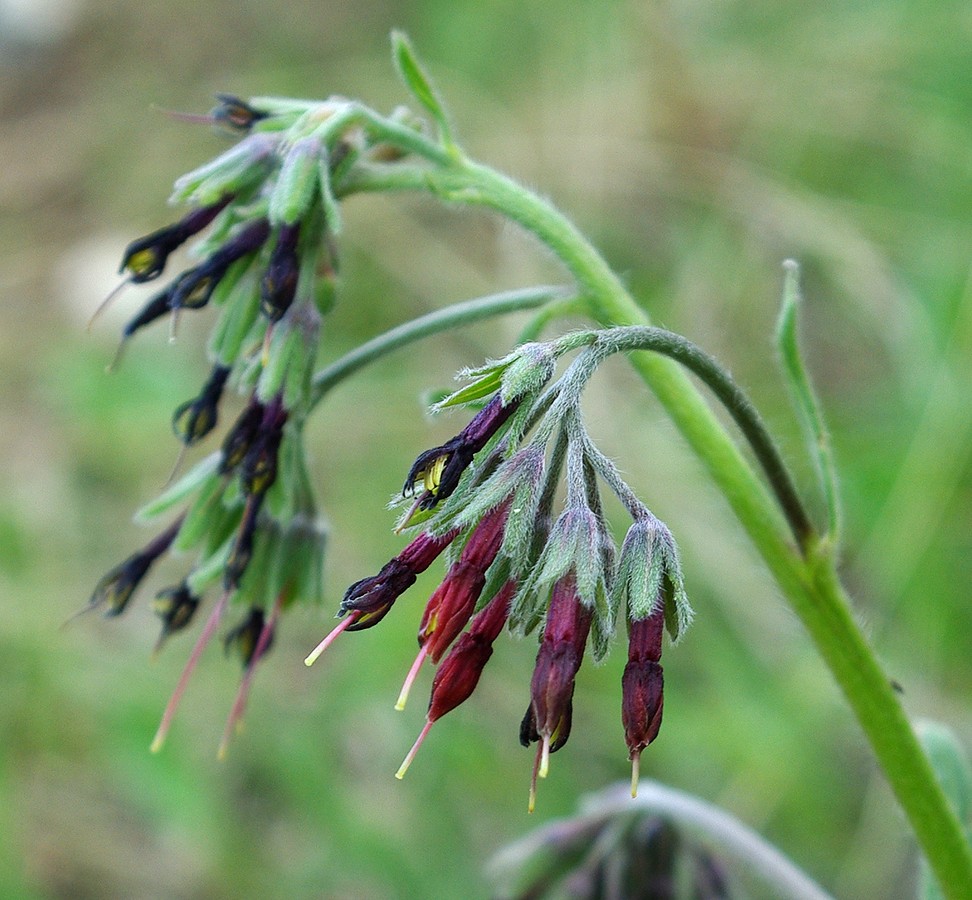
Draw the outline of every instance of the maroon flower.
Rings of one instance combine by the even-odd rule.
[[[569,737],[572,713],[572,700],[576,675],[581,665],[593,617],[592,610],[583,604],[578,593],[573,571],[556,581],[553,589],[531,683],[531,703],[521,727],[520,740],[525,745],[539,740],[531,788],[529,809],[534,809],[537,776],[546,777],[550,754],[561,748]]]
[[[437,662],[469,621],[486,581],[486,573],[499,551],[502,542],[510,503],[506,501],[485,514],[473,530],[457,561],[449,569],[443,581],[430,598],[423,614],[418,636],[419,644],[433,662]]]
[[[435,721],[463,703],[474,691],[484,668],[492,654],[492,646],[506,624],[509,612],[509,605],[518,584],[511,580],[506,582],[483,609],[473,618],[468,631],[461,636],[437,669],[433,682],[425,726],[396,774],[399,779],[403,777]]]
[[[628,662],[622,676],[622,721],[632,766],[632,796],[636,796],[639,773],[640,754],[657,736],[661,724],[663,707],[663,669],[659,662],[661,656],[664,625],[664,606],[660,607],[647,618],[629,622]]]

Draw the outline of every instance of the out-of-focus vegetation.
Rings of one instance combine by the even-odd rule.
[[[811,478],[770,346],[784,256],[799,258],[805,270],[805,341],[834,433],[848,515],[844,576],[911,715],[945,720],[971,743],[972,490],[970,486],[972,82],[967,71],[972,15],[967,3],[908,0],[852,4],[633,2],[465,3],[135,3],[77,0],[54,30],[12,28],[13,4],[0,12],[0,549],[0,895],[48,897],[487,896],[474,874],[497,848],[628,771],[618,712],[621,654],[579,676],[572,741],[555,757],[534,818],[525,814],[531,754],[517,743],[535,647],[503,639],[473,700],[438,724],[403,783],[391,777],[424,718],[423,680],[404,714],[391,709],[409,660],[428,576],[378,629],[342,639],[312,671],[300,662],[323,632],[346,584],[377,569],[400,546],[384,504],[417,452],[456,430],[456,417],[432,424],[422,414],[421,392],[446,385],[456,368],[504,353],[517,333],[514,324],[480,326],[387,359],[338,389],[317,412],[313,442],[315,482],[332,527],[326,574],[332,607],[289,615],[256,684],[245,729],[222,764],[214,753],[240,671],[213,649],[198,672],[164,753],[152,757],[147,745],[193,638],[178,636],[150,663],[157,625],[147,601],[177,573],[161,573],[122,619],[61,621],[84,604],[98,577],[146,539],[129,515],[164,482],[178,449],[167,419],[205,377],[200,329],[187,322],[173,347],[160,328],[135,340],[120,371],[104,375],[121,319],[139,307],[133,291],[87,334],[83,323],[109,288],[125,242],[170,220],[164,203],[171,180],[220,149],[223,137],[162,115],[157,108],[206,111],[213,93],[358,96],[387,109],[405,99],[388,58],[388,30],[402,26],[431,65],[468,151],[547,194],[593,238],[657,320],[713,351],[751,391],[807,484]],[[594,432],[679,540],[698,620],[681,646],[666,651],[666,724],[641,763],[650,776],[726,806],[842,897],[909,897],[916,859],[893,802],[839,696],[728,512],[643,389],[620,363],[609,365],[588,405]],[[384,328],[451,300],[558,277],[550,262],[512,228],[412,199],[357,198],[347,207],[341,304],[326,326],[327,358]]]

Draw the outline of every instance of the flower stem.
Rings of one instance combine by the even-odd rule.
[[[967,897],[972,886],[972,854],[957,817],[948,802],[871,647],[867,644],[836,573],[836,561],[829,544],[810,542],[803,555],[790,543],[785,520],[765,487],[684,371],[674,361],[649,353],[630,353],[631,364],[657,397],[726,498],[806,629],[849,703],[910,822],[946,897]],[[493,170],[460,157],[438,168],[408,165],[357,167],[339,186],[342,196],[361,191],[417,190],[431,193],[449,202],[489,208],[521,225],[549,247],[576,279],[593,320],[604,325],[651,325],[650,320],[598,253],[565,216],[545,200]]]
[[[499,293],[459,303],[437,310],[396,327],[366,342],[317,373],[314,378],[311,406],[316,405],[330,389],[366,365],[395,350],[426,337],[463,325],[512,312],[537,308],[552,301],[561,300],[570,295],[570,288],[550,286],[539,286]]]

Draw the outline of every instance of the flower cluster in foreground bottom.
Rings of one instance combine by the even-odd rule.
[[[208,347],[211,369],[197,395],[175,409],[172,428],[185,449],[203,443],[218,427],[228,387],[244,396],[243,405],[217,448],[139,512],[140,521],[170,520],[160,533],[99,581],[88,607],[120,615],[155,562],[167,554],[196,557],[183,579],[157,593],[155,608],[162,622],[159,645],[191,624],[208,591],[218,595],[163,717],[153,748],[162,746],[192,670],[232,606],[244,611],[223,639],[242,659],[245,673],[224,734],[223,751],[244,710],[254,668],[270,647],[281,614],[296,602],[319,602],[325,532],[316,510],[303,444],[303,425],[317,398],[313,379],[323,321],[334,302],[339,205],[360,168],[394,167],[405,153],[382,142],[372,112],[340,99],[319,103],[223,98],[209,118],[242,137],[230,150],[177,182],[173,201],[190,206],[181,220],[132,242],[122,257],[126,283],[149,283],[163,276],[171,255],[193,237],[198,263],[176,275],[124,327],[122,345],[154,321],[167,319],[174,337],[180,315],[210,307],[218,310]],[[418,631],[419,652],[404,683],[400,707],[426,658],[436,667],[425,726],[397,774],[402,776],[433,724],[472,695],[502,630],[521,636],[537,632],[540,642],[519,740],[537,745],[530,796],[570,734],[575,680],[586,653],[602,660],[622,616],[628,631],[628,659],[622,678],[622,722],[636,787],[640,754],[659,732],[663,698],[662,631],[677,639],[691,619],[674,541],[668,529],[642,504],[590,438],[580,414],[580,395],[601,360],[619,349],[601,331],[523,344],[504,358],[467,373],[470,383],[438,405],[476,408],[467,426],[448,442],[418,455],[405,480],[398,530],[414,534],[409,543],[377,573],[348,587],[339,610],[341,621],[306,659],[311,664],[339,634],[374,627],[440,554],[446,557],[446,575],[426,603]],[[603,516],[601,492],[605,486],[617,496],[632,520],[619,549]],[[406,113],[395,112],[388,127],[420,129]],[[576,354],[555,379],[560,358]]]

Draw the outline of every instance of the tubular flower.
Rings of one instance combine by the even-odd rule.
[[[169,299],[170,309],[200,309],[208,303],[215,289],[234,262],[260,249],[270,233],[269,221],[264,218],[250,223],[208,257],[203,263],[181,274],[177,279]]]
[[[632,767],[632,796],[636,796],[639,774],[639,762],[642,751],[655,739],[661,726],[663,703],[663,670],[660,664],[664,626],[664,605],[660,604],[657,610],[648,617],[628,622],[628,660],[622,676],[622,721]]]
[[[472,531],[456,562],[450,567],[443,581],[430,598],[423,614],[418,637],[419,643],[425,653],[436,663],[469,621],[486,581],[486,573],[496,557],[502,542],[509,509],[509,501],[487,513]]]
[[[188,240],[211,224],[216,217],[232,200],[232,195],[227,195],[213,204],[192,210],[185,217],[174,224],[158,230],[131,242],[124,252],[120,272],[128,272],[129,280],[135,283],[142,283],[155,279],[163,272],[169,255]]]
[[[483,671],[492,654],[493,644],[506,624],[510,600],[516,589],[516,582],[511,580],[505,583],[496,594],[473,618],[469,628],[453,646],[436,671],[432,686],[425,726],[396,774],[399,779],[403,777],[433,725],[437,720],[460,705],[472,695]]]
[[[354,623],[348,626],[347,630],[361,630],[372,626],[381,620],[401,594],[405,592],[449,545],[459,532],[454,530],[440,537],[424,533],[415,539],[398,555],[384,565],[377,575],[354,582],[347,590],[341,605],[340,614],[352,613],[355,617]]]
[[[93,592],[85,611],[104,606],[106,618],[116,616],[124,612],[135,592],[155,562],[169,549],[181,526],[181,518],[140,550],[112,569],[100,579]]]

